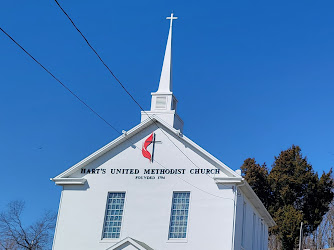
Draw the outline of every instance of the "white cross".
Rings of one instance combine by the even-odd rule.
[[[172,21],[176,19],[178,19],[178,17],[174,17],[174,15],[172,12],[170,17],[166,17],[166,19],[170,19],[170,25],[172,28]]]

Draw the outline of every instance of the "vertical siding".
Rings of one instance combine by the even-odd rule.
[[[237,206],[235,234],[235,241],[234,248],[235,250],[239,249],[250,250],[268,250],[268,226],[263,219],[262,219],[253,206],[245,196],[239,190],[239,194],[237,197]],[[244,202],[246,204],[246,208],[244,222],[244,231],[245,243],[243,248],[241,242],[242,238],[243,218],[243,206]],[[253,216],[255,213],[255,225],[253,225]],[[261,232],[261,222],[264,225]]]

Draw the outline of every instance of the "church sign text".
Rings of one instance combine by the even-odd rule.
[[[91,174],[98,175],[102,174],[102,175],[106,174],[117,175],[137,175],[135,179],[155,179],[155,175],[159,175],[159,179],[164,179],[166,178],[160,175],[183,175],[188,173],[192,175],[209,174],[220,174],[220,169],[201,169],[197,168],[188,170],[186,169],[150,169],[152,168],[146,169],[119,169],[113,168],[109,170],[111,171],[107,171],[107,169],[89,168],[82,168],[81,170],[81,174]]]

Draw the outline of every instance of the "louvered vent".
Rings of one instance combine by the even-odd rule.
[[[159,109],[166,109],[166,97],[157,97],[156,100],[156,108]]]

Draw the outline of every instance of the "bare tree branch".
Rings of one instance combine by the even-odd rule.
[[[56,215],[50,212],[46,212],[43,217],[30,226],[24,226],[22,219],[22,215],[24,208],[24,201],[14,201],[9,203],[7,211],[0,213],[0,250],[17,250],[21,249],[36,250],[45,249],[49,248],[55,225]]]

